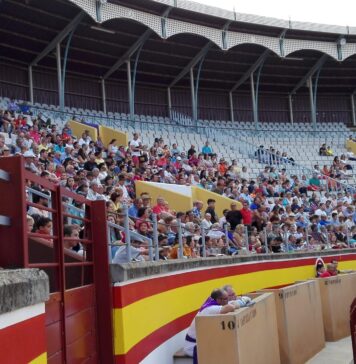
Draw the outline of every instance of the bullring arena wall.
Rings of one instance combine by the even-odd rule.
[[[320,255],[326,264],[334,259],[338,261],[340,270],[356,270],[356,250],[345,250],[341,252],[298,253],[286,255],[246,256],[225,257],[176,261],[133,263],[111,266],[113,305],[114,348],[115,362],[119,364],[143,363],[148,364],[173,364],[173,353],[182,346],[186,329],[202,303],[214,288],[227,284],[232,284],[238,293],[254,292],[266,288],[284,287],[297,281],[313,278],[315,274],[315,261]],[[51,317],[45,314],[45,302],[48,298],[48,279],[45,273],[36,269],[9,270],[0,270],[0,303],[0,354],[3,362],[8,364],[29,363],[47,363],[47,347],[46,326]]]
[[[20,270],[0,270],[0,362],[8,364],[30,363],[31,364],[43,364],[47,363],[47,348],[45,306],[45,302],[49,296],[49,288],[47,275],[42,271],[35,269],[24,269]]]
[[[334,259],[339,260],[339,270],[356,270],[356,252],[351,250],[342,254],[334,253],[303,253],[275,256],[232,257],[210,258],[204,261],[200,260],[188,260],[184,262],[165,261],[159,264],[143,263],[127,264],[120,266],[112,266],[113,288],[115,351],[116,363],[124,364],[137,363],[154,363],[171,364],[174,352],[182,346],[185,332],[196,312],[213,288],[220,287],[225,284],[232,284],[238,293],[254,292],[260,289],[285,286],[301,280],[305,280],[315,276],[315,262],[317,257],[321,255],[326,263]]]

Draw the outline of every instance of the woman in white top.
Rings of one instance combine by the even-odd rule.
[[[114,144],[116,144],[116,139],[112,139],[108,145],[108,155],[115,154],[115,156],[118,151],[118,147]]]

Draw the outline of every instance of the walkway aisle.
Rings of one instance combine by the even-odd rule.
[[[306,363],[307,364],[353,364],[352,351],[352,346],[350,337],[348,337],[343,339],[336,342],[327,342],[325,348]]]

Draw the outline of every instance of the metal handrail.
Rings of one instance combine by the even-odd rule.
[[[47,109],[43,107],[34,106],[30,106],[31,110],[34,109],[45,112],[49,112],[53,114],[58,114],[69,117],[92,118],[102,120],[99,124],[107,124],[107,121],[111,121],[112,125],[118,122],[123,122],[134,123],[138,122],[142,124],[153,125],[151,124],[163,125],[167,125],[176,126],[176,121],[172,118],[168,118],[170,120],[170,124],[160,122],[136,120],[131,118],[117,118],[106,115],[83,114],[76,112],[63,111],[50,109]],[[313,134],[317,133],[326,132],[330,132],[330,130],[324,130],[320,129],[316,130],[311,130],[307,129],[303,130],[298,129],[298,130],[269,129],[262,129],[258,128],[257,131],[260,132],[264,132],[266,131],[292,133],[296,131],[300,133],[304,132]],[[248,131],[255,132],[256,130],[252,128],[233,127],[224,127],[220,126],[218,127],[214,127],[214,130],[218,130],[239,131]],[[212,127],[205,125],[197,125],[184,125],[185,128],[190,127],[194,129],[199,128],[208,129]],[[344,134],[346,133],[353,134],[352,132],[344,131],[333,131],[333,133],[340,133]],[[200,120],[197,122],[200,123]],[[167,119],[167,117],[163,118]],[[251,124],[252,127],[252,121]]]

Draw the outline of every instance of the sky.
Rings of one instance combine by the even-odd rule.
[[[356,0],[268,0],[194,0],[196,1],[205,4],[231,10],[235,9],[236,12],[259,15],[297,21],[304,21],[331,25],[356,26]]]

